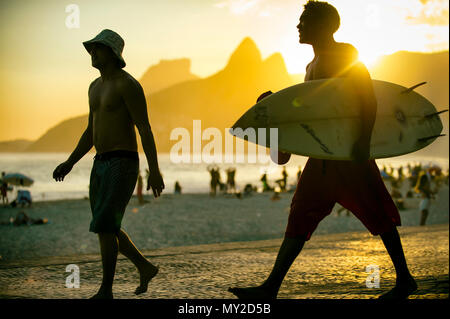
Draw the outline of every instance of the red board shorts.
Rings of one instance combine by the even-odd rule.
[[[321,220],[330,214],[336,202],[353,213],[373,235],[378,235],[391,230],[396,226],[400,226],[401,222],[398,210],[386,188],[382,179],[378,168],[374,160],[361,163],[346,161],[323,160],[310,158],[307,163],[299,181],[297,188],[292,200],[289,218],[285,234],[286,237],[292,237],[305,236],[308,241]]]

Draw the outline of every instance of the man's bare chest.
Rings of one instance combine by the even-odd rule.
[[[331,60],[316,58],[308,65],[307,70],[305,77],[305,81],[322,79],[334,77],[344,76],[345,72],[345,65],[339,61],[335,61]]]
[[[100,85],[96,85],[91,91],[89,95],[89,100],[91,111],[95,114],[116,112],[122,110],[125,106],[122,97],[113,84],[104,84]]]

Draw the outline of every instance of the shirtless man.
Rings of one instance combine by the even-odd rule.
[[[100,289],[92,298],[113,298],[112,288],[118,252],[120,252],[132,261],[140,273],[140,284],[134,293],[139,294],[146,292],[148,283],[158,272],[158,268],[148,261],[134,245],[128,236],[121,228],[122,217],[134,190],[139,172],[139,163],[134,125],[138,128],[150,171],[146,190],[152,189],[155,197],[159,196],[164,188],[164,183],[159,170],[156,148],[147,113],[147,107],[143,90],[138,81],[122,69],[126,65],[121,55],[125,41],[112,30],[105,29],[93,39],[82,43],[91,56],[92,66],[100,71],[101,76],[92,82],[89,88],[89,116],[88,125],[78,144],[68,160],[57,166],[53,173],[53,178],[57,181],[62,181],[80,159],[94,146],[97,152],[91,172],[89,193],[92,216],[90,231],[98,234],[102,259],[103,279]]]
[[[361,102],[361,120],[360,137],[353,147],[353,161],[334,161],[309,158],[299,181],[292,203],[285,236],[271,273],[265,282],[260,286],[245,288],[232,288],[228,289],[240,299],[259,298],[276,298],[282,282],[290,267],[321,220],[331,213],[333,206],[337,202],[354,213],[373,235],[380,235],[395,267],[397,278],[395,288],[380,297],[392,299],[404,299],[418,288],[415,281],[409,272],[396,226],[400,225],[400,216],[395,205],[386,189],[374,160],[369,160],[370,140],[376,113],[376,101],[369,73],[363,64],[357,61],[357,50],[349,44],[335,42],[333,35],[339,27],[340,19],[337,10],[326,2],[310,1],[305,5],[298,27],[300,43],[313,45],[315,57],[307,67],[305,81],[335,77],[348,77],[354,84]],[[291,154],[278,152],[278,164],[287,163]],[[270,92],[266,92],[259,99],[266,97]]]

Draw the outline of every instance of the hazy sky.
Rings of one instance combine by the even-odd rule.
[[[0,51],[0,141],[18,138],[36,139],[52,126],[67,118],[88,113],[87,90],[90,82],[98,76],[98,71],[90,67],[90,59],[81,42],[92,38],[104,28],[113,29],[125,39],[124,57],[127,63],[126,70],[138,79],[150,65],[157,63],[161,59],[190,58],[192,62],[192,72],[203,77],[213,74],[225,66],[230,55],[244,37],[249,36],[256,42],[264,58],[275,52],[281,52],[291,73],[301,73],[313,55],[311,47],[299,44],[296,27],[305,0],[167,0],[163,1],[73,0],[69,1],[43,0],[39,1],[23,0],[2,0],[0,4],[0,39],[2,44]],[[378,56],[401,50],[429,52],[448,49],[449,6],[447,0],[329,0],[340,12],[341,27],[336,34],[336,40],[353,43],[359,51],[361,59],[370,66]],[[73,3],[79,11],[79,28],[67,28],[67,19],[74,16],[74,10],[66,11],[66,7]]]

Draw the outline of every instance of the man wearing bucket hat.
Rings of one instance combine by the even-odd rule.
[[[103,274],[102,285],[94,298],[113,298],[112,287],[118,251],[129,258],[136,266],[140,274],[140,284],[134,293],[138,294],[146,292],[149,281],[157,274],[158,268],[149,262],[139,251],[121,228],[121,222],[127,205],[133,193],[138,178],[139,164],[136,136],[134,127],[136,126],[140,134],[150,173],[148,177],[147,190],[152,189],[155,197],[158,197],[164,188],[164,183],[159,170],[155,143],[149,122],[146,102],[143,90],[138,81],[122,69],[126,64],[122,56],[124,41],[118,34],[111,30],[105,29],[91,40],[82,43],[91,56],[92,66],[100,71],[101,76],[92,82],[89,88],[89,116],[88,125],[77,146],[68,159],[54,170],[53,177],[56,181],[62,181],[80,159],[94,146],[97,152],[95,156],[90,178],[89,194],[92,213],[92,220],[90,224],[90,231],[98,234],[102,258]]]
[[[124,47],[124,40],[120,36],[120,35],[113,31],[108,29],[104,29],[94,38],[88,41],[83,42],[83,45],[90,54],[92,49],[95,44],[102,44],[110,48],[114,54],[118,61],[117,61],[119,68],[125,68],[126,64],[122,56],[122,52]]]

